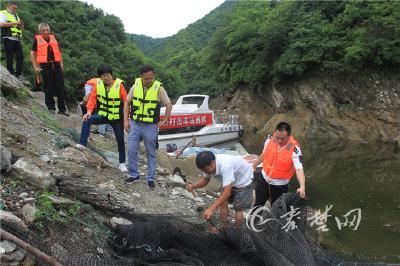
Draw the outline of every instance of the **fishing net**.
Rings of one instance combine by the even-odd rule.
[[[238,229],[229,229],[212,234],[205,231],[205,225],[202,220],[194,217],[184,217],[177,215],[132,215],[125,217],[131,221],[131,225],[119,225],[112,231],[97,231],[100,236],[97,244],[102,244],[107,251],[100,255],[90,251],[91,247],[86,250],[79,250],[63,245],[68,249],[66,254],[53,255],[64,265],[338,265],[344,262],[341,259],[323,249],[318,243],[312,230],[307,224],[307,215],[308,209],[299,197],[295,194],[284,194],[274,204],[271,211],[262,211],[259,215],[260,220],[272,219],[268,222],[258,226],[256,231],[249,229],[245,223]],[[4,229],[51,255],[55,253],[45,241],[39,241],[40,237],[20,232],[14,228],[6,227]],[[284,215],[288,213],[295,208],[299,214],[293,221],[292,228],[285,230],[288,220]],[[72,237],[66,236],[68,245],[73,245]],[[36,265],[46,265],[43,261]]]

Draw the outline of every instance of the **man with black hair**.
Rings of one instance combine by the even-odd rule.
[[[24,22],[20,19],[17,13],[17,6],[16,2],[8,1],[7,6],[5,10],[0,11],[0,21],[2,44],[6,57],[6,63],[8,71],[12,74],[18,77],[21,75],[23,66],[23,59],[24,59],[21,41],[24,26]],[[14,58],[14,53],[16,60],[16,70],[14,73],[14,66],[13,68]]]
[[[137,160],[140,142],[143,140],[147,155],[148,170],[147,177],[147,185],[149,189],[155,189],[156,161],[156,154],[158,142],[158,128],[166,123],[169,119],[172,108],[171,102],[161,82],[155,80],[154,69],[149,65],[144,65],[140,70],[140,77],[135,79],[135,83],[130,90],[124,106],[124,129],[129,132],[128,139],[128,168],[130,177],[125,180],[125,184],[130,184],[140,179],[139,178],[138,164]],[[161,105],[166,106],[165,117],[160,121],[160,111]]]
[[[253,173],[251,165],[241,157],[223,154],[215,154],[209,151],[202,151],[196,155],[196,165],[203,173],[203,178],[198,182],[194,184],[187,184],[187,189],[190,193],[195,189],[205,187],[210,181],[211,175],[215,176],[218,180],[222,181],[223,190],[220,196],[209,208],[204,211],[203,216],[204,219],[209,220],[217,208],[220,210],[221,230],[226,229],[227,225],[228,209],[228,202],[233,204],[235,212],[235,220],[237,229],[242,224],[244,219],[243,214],[243,210],[250,208],[252,203],[253,195],[253,190],[251,185],[252,181]]]
[[[269,198],[272,205],[276,199],[280,197],[284,193],[288,193],[288,183],[295,172],[300,186],[297,190],[301,198],[305,198],[305,176],[302,165],[303,159],[299,144],[297,142],[291,135],[291,125],[285,122],[281,122],[276,125],[275,133],[271,136],[269,136],[265,142],[263,151],[258,160],[253,163],[253,169],[256,169],[262,162],[262,172],[255,174],[256,192],[255,206],[263,206]]]
[[[108,66],[100,66],[97,71],[98,78],[93,78],[86,82],[86,86],[92,86],[91,90],[86,107],[87,107],[87,112],[83,116],[83,121],[80,139],[80,143],[75,145],[79,149],[84,149],[87,144],[90,131],[90,126],[93,124],[110,124],[114,131],[114,133],[118,145],[119,159],[119,169],[123,172],[127,172],[125,161],[126,161],[123,126],[123,106],[126,100],[127,95],[122,80],[118,78],[114,79],[112,73],[112,68]],[[93,112],[97,109],[97,113]]]

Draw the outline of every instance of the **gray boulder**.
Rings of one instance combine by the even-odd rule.
[[[0,78],[1,88],[1,92],[5,94],[16,94],[16,90],[20,89],[26,86],[17,78],[8,71],[7,68],[0,64]]]
[[[19,218],[15,215],[13,213],[1,210],[0,211],[0,219],[1,223],[4,223],[9,224],[18,229],[25,231],[28,229],[25,223]]]
[[[13,168],[21,175],[22,175],[25,181],[38,188],[42,189],[55,186],[55,181],[53,177],[48,173],[47,172],[43,172],[34,162],[27,158],[21,157],[13,166]]]
[[[10,170],[12,166],[11,161],[11,153],[7,148],[2,145],[0,145],[0,149],[1,155],[0,153],[1,163],[1,168],[0,170],[3,171],[3,170],[8,171]]]

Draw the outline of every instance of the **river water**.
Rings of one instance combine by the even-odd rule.
[[[321,232],[322,243],[327,249],[336,251],[343,257],[355,261],[381,261],[395,263],[400,261],[400,152],[396,151],[394,144],[357,143],[315,141],[300,141],[304,157],[304,168],[306,176],[306,191],[308,205],[314,209],[320,209],[322,213],[332,205],[331,209],[327,213],[327,232]],[[347,226],[340,229],[335,218],[336,216],[342,224],[345,220],[344,215],[357,208],[361,209],[361,220],[357,229]],[[252,144],[245,147],[249,152],[260,154],[263,140],[255,140]],[[298,186],[297,179],[293,177],[290,184],[290,191],[295,191]],[[357,211],[353,211],[348,217],[349,221],[353,219]]]

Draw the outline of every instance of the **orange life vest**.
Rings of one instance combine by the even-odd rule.
[[[85,83],[90,85],[93,87],[91,88],[96,88],[97,86],[97,78],[93,78],[89,80]]]
[[[61,60],[61,53],[59,49],[58,43],[55,38],[54,35],[49,35],[50,39],[48,43],[45,39],[44,39],[42,35],[35,35],[35,38],[37,42],[36,62],[40,64],[41,63],[49,63],[48,60],[48,45],[50,45],[53,51],[54,55],[54,62],[60,62]]]
[[[295,171],[292,159],[292,155],[298,143],[291,135],[285,147],[280,150],[276,134],[274,134],[265,148],[263,152],[263,169],[266,175],[274,179],[281,179],[290,180],[293,175]]]

